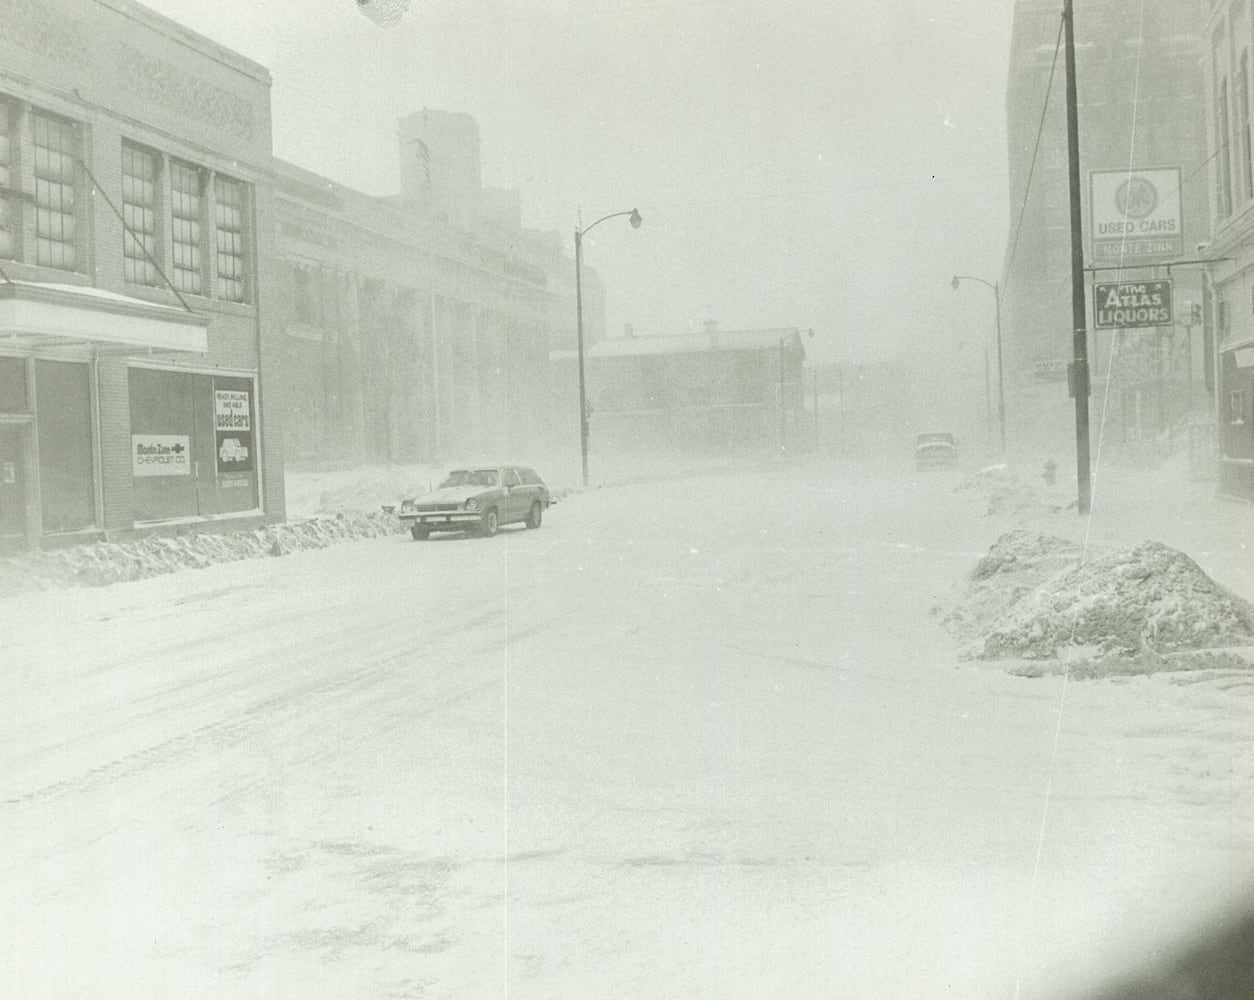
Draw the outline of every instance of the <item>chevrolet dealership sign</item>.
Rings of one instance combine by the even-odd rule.
[[[1118,262],[1136,259],[1172,258],[1182,255],[1184,234],[1182,212],[1180,167],[1136,170],[1094,171],[1090,173],[1090,197],[1092,256],[1095,262]]]
[[[1172,284],[1169,279],[1139,282],[1094,283],[1094,326],[1100,329],[1122,329],[1171,325],[1174,321],[1172,301]]]

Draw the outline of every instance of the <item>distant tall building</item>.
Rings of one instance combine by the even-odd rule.
[[[469,114],[425,109],[402,118],[398,125],[398,139],[402,198],[456,228],[472,231],[480,225],[482,206],[482,181],[480,133],[475,119]]]
[[[1085,265],[1090,268],[1123,266],[1125,271],[1090,271],[1086,293],[1091,331],[1093,281],[1174,279],[1176,325],[1172,327],[1090,333],[1094,385],[1115,392],[1104,399],[1103,414],[1116,419],[1121,439],[1134,442],[1176,423],[1203,399],[1201,330],[1191,328],[1193,303],[1202,302],[1202,272],[1199,266],[1147,267],[1150,263],[1195,259],[1209,232],[1205,102],[1202,63],[1208,0],[1182,0],[1147,4],[1139,0],[1090,0],[1075,7],[1078,112]],[[1065,101],[1065,56],[1061,48],[1061,1],[1016,0],[1006,104],[1010,184],[1010,227],[1003,273],[1007,383],[1019,380],[1018,424],[1025,427],[1033,420],[1033,393],[1049,399],[1061,394],[1063,414],[1068,403],[1064,379],[1072,348],[1070,213]],[[1179,177],[1179,231],[1160,243],[1111,240],[1095,254],[1093,190],[1102,198],[1098,173],[1152,171],[1154,177]],[[1177,195],[1168,183],[1160,194],[1174,202]],[[1115,175],[1105,174],[1112,189],[1122,190]]]

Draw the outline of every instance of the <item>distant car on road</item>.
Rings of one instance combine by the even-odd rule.
[[[425,495],[403,501],[396,514],[409,528],[414,540],[427,539],[433,532],[476,532],[485,536],[494,535],[502,524],[523,523],[530,529],[540,528],[544,512],[552,502],[548,487],[533,470],[525,466],[508,465],[451,470],[437,489]]]
[[[958,460],[958,448],[954,434],[947,432],[925,432],[916,437],[914,450],[916,469],[921,471],[932,469],[954,467]]]

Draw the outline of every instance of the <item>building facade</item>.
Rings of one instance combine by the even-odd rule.
[[[573,263],[563,253],[559,236],[523,229],[517,193],[482,188],[478,129],[470,116],[428,110],[401,120],[398,130],[402,188],[400,197],[371,197],[289,164],[276,163],[284,345],[286,450],[291,463],[306,465],[524,459],[546,443],[551,426],[548,356],[573,285]]]
[[[1210,206],[1212,236],[1206,249],[1216,344],[1217,408],[1220,490],[1231,495],[1254,501],[1254,141],[1254,112],[1251,107],[1251,89],[1254,85],[1254,28],[1247,0],[1214,0],[1209,4],[1208,39],[1204,68],[1210,112],[1207,116],[1213,193]]]
[[[1101,392],[1108,453],[1122,444],[1134,451],[1179,429],[1191,417],[1211,410],[1203,329],[1195,307],[1204,302],[1203,269],[1197,249],[1209,236],[1209,193],[1202,70],[1206,0],[1145,4],[1138,0],[1096,0],[1075,6],[1077,98],[1090,363],[1094,396]],[[1009,230],[1002,281],[1008,406],[1013,437],[1025,444],[1064,448],[1073,440],[1072,403],[1067,394],[1066,367],[1072,356],[1070,197],[1060,3],[1055,0],[1016,0],[1006,104],[1010,183]],[[1098,330],[1092,299],[1096,282],[1171,280],[1174,315],[1166,326]],[[1156,192],[1159,212],[1171,216],[1171,238],[1155,242],[1110,237],[1102,211],[1104,184],[1120,189],[1128,174],[1166,179]],[[1135,216],[1137,202],[1119,202]]]
[[[275,229],[269,179],[271,154],[270,77],[263,68],[128,0],[0,0],[0,544],[10,550],[146,531],[255,523],[284,517],[281,440],[275,408],[265,406],[277,376],[280,342],[263,320],[269,303]]]
[[[711,320],[702,333],[661,336],[629,336],[607,339],[585,351],[585,378],[590,438],[598,450],[624,451],[661,449],[714,454],[811,447],[815,424],[805,416],[804,346],[797,328],[721,330]],[[555,387],[553,411],[570,415],[570,425],[578,431],[578,398],[577,353],[557,350],[554,354]]]

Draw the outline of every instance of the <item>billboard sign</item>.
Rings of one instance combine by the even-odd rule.
[[[254,445],[251,424],[251,395],[248,391],[215,389],[214,396],[217,467],[219,473],[252,472],[255,467]]]
[[[1182,254],[1184,236],[1181,193],[1181,171],[1179,167],[1138,170],[1090,171],[1090,213],[1093,262],[1105,262],[1178,257]]]
[[[1169,279],[1138,282],[1094,283],[1094,326],[1100,329],[1119,329],[1164,326],[1173,325],[1172,284]]]

